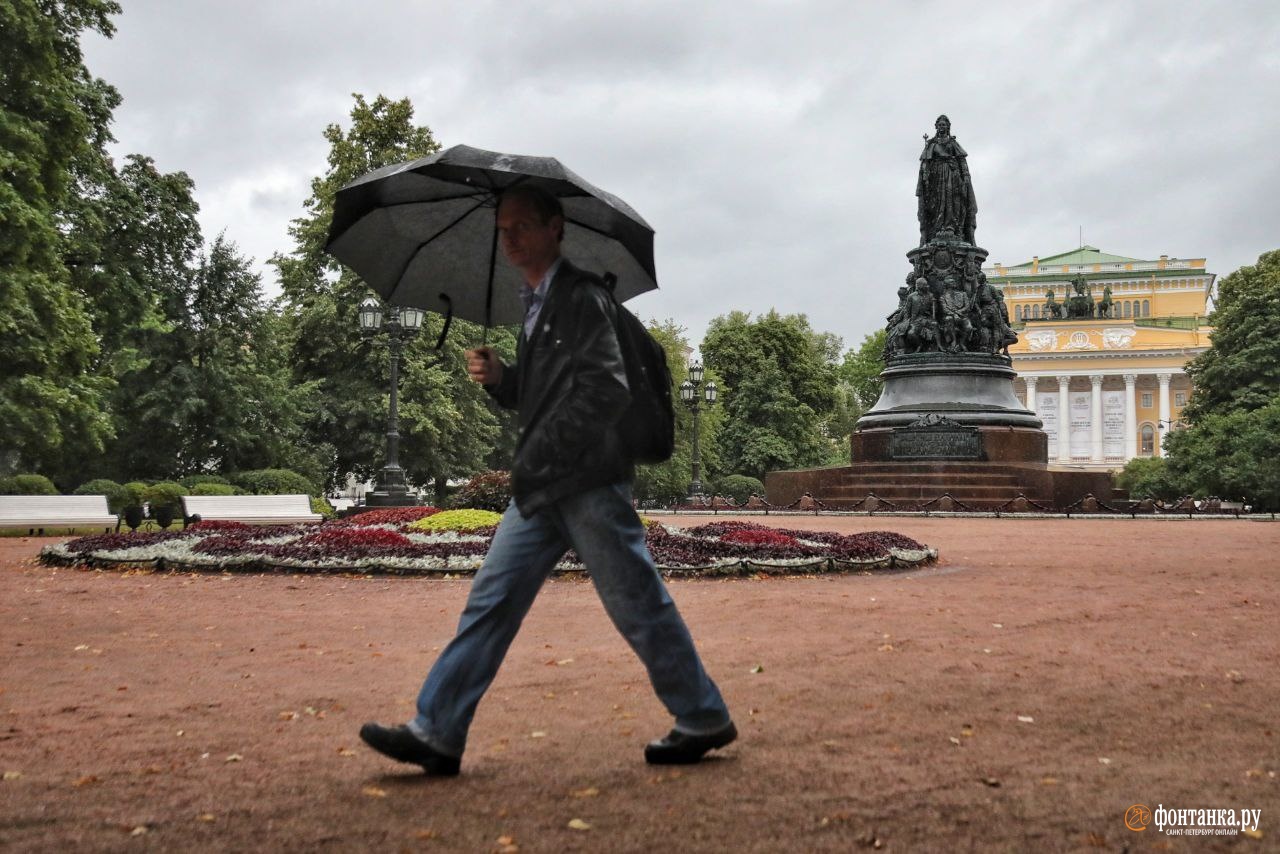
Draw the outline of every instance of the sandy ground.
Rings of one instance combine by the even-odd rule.
[[[0,539],[0,841],[3,851],[850,851],[1280,850],[1280,751],[1275,730],[1280,688],[1280,523],[1222,520],[1063,520],[771,517],[769,524],[847,531],[893,529],[941,549],[937,566],[895,574],[769,580],[675,581],[670,586],[741,728],[742,738],[716,759],[680,771],[645,766],[641,746],[670,725],[638,665],[608,623],[588,581],[555,579],[544,589],[475,722],[460,778],[433,781],[371,753],[355,736],[363,720],[404,721],[432,656],[450,637],[470,582],[453,580],[128,574],[42,567],[32,560],[45,539]],[[1179,837],[1125,828],[1126,809],[1132,806],[1261,810],[1260,836]]]

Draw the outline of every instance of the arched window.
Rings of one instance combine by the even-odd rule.
[[[1151,311],[1150,300],[1142,300],[1142,317],[1151,317]]]
[[[1123,316],[1127,318],[1131,317],[1132,309],[1132,304],[1128,301],[1123,301]]]
[[[1149,457],[1154,455],[1155,439],[1155,430],[1151,424],[1144,424],[1141,429],[1140,456]]]
[[[1041,315],[1041,310],[1039,304],[1035,304],[1032,309],[1034,319],[1039,319]]]

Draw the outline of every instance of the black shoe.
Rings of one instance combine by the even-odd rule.
[[[645,759],[649,764],[664,765],[691,764],[699,762],[708,751],[726,746],[734,741],[738,735],[735,725],[731,722],[719,730],[713,733],[693,735],[674,730],[665,737],[645,746]]]
[[[421,740],[406,726],[386,727],[371,722],[363,725],[359,734],[360,738],[374,750],[396,761],[420,765],[429,776],[457,776],[460,768],[460,759],[440,753]]]

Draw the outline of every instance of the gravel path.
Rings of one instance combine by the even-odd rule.
[[[1280,698],[1280,523],[1227,520],[1061,520],[770,516],[766,524],[842,531],[894,530],[941,550],[937,565],[890,575],[672,582],[670,587],[743,732],[739,742],[700,766],[677,770],[646,767],[641,745],[670,726],[638,664],[610,626],[588,581],[549,581],[477,717],[461,778],[431,781],[372,754],[355,737],[361,721],[404,721],[432,656],[451,636],[469,581],[91,572],[36,564],[41,539],[0,540],[0,851],[83,851],[850,851],[1278,850],[1280,844],[1280,748],[1275,730]],[[1261,809],[1260,837],[1177,837],[1125,829],[1124,812],[1135,803],[1168,808]]]

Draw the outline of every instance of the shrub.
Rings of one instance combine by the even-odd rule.
[[[307,478],[295,472],[285,469],[262,469],[235,473],[230,476],[231,483],[245,490],[248,494],[261,495],[296,494],[319,495],[319,491]]]
[[[229,484],[218,483],[214,482],[202,482],[190,487],[190,495],[195,496],[227,496],[243,494],[243,490]]]
[[[744,475],[735,474],[723,477],[715,482],[714,493],[731,498],[737,503],[741,504],[746,502],[753,492],[763,496],[765,492],[764,484],[756,478]]]
[[[19,474],[4,478],[0,478],[0,494],[17,495],[60,495],[59,491],[49,479],[41,475],[35,474]]]
[[[146,502],[145,495],[148,485],[144,482],[138,481],[134,481],[123,484],[122,489],[122,493],[124,496],[124,502],[123,507],[140,507]]]
[[[472,477],[452,498],[450,503],[456,508],[475,508],[500,513],[505,510],[511,499],[510,472],[498,470],[483,472]]]
[[[458,509],[445,511],[423,518],[408,526],[409,531],[418,531],[429,532],[450,530],[455,531],[471,531],[496,526],[502,517],[499,513],[481,509]]]
[[[335,524],[339,526],[347,526],[360,527],[389,524],[394,525],[405,525],[440,512],[437,508],[426,506],[415,506],[411,507],[397,507],[369,510],[351,515]]]
[[[162,481],[151,485],[143,491],[142,499],[151,506],[153,514],[157,509],[167,507],[178,508],[181,503],[181,497],[188,494],[187,490],[180,484],[172,481]]]
[[[1174,473],[1170,471],[1164,458],[1158,457],[1144,458],[1140,457],[1129,460],[1115,478],[1116,487],[1128,491],[1130,499],[1154,498],[1167,501],[1176,499],[1182,495],[1181,487]]]
[[[230,481],[223,476],[210,474],[198,474],[181,478],[178,482],[187,489],[191,495],[204,494],[212,495],[215,494],[235,494],[233,493],[198,493],[194,491],[196,487],[204,484],[225,485],[230,485]]]
[[[337,511],[327,498],[319,496],[310,496],[310,506],[311,512],[319,514],[326,520],[333,520],[337,518]]]
[[[129,498],[129,493],[122,485],[110,479],[101,478],[89,481],[74,490],[74,495],[103,495],[107,497],[108,508],[110,512],[119,514],[128,502]]]

